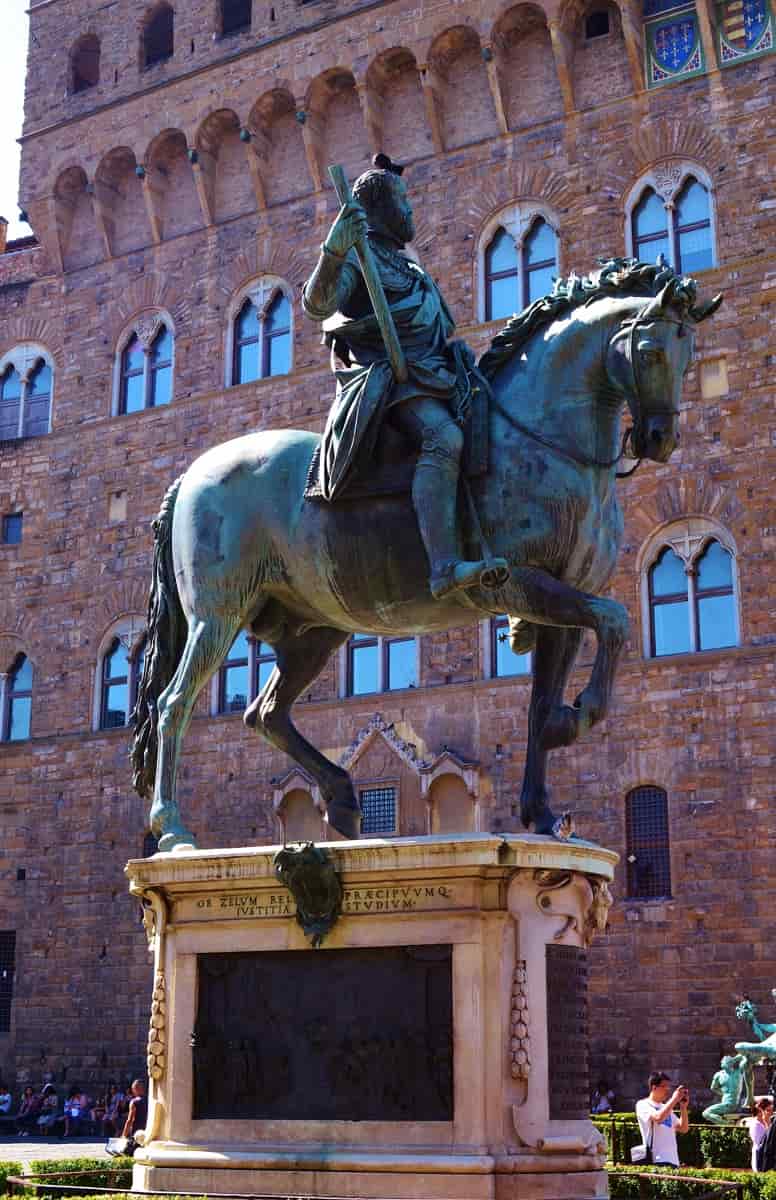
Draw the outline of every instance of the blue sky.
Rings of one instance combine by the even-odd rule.
[[[18,197],[19,147],[16,142],[22,128],[28,30],[28,18],[25,11],[29,0],[0,0],[3,10],[2,33],[0,40],[0,148],[0,214],[9,220],[9,237],[19,237],[29,233],[29,228],[18,223]]]

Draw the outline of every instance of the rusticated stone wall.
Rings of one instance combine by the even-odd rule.
[[[22,340],[44,345],[56,365],[51,434],[0,446],[0,513],[24,510],[23,544],[0,547],[0,672],[23,650],[34,666],[31,739],[0,746],[0,927],[18,933],[12,1032],[0,1035],[0,1073],[98,1081],[142,1062],[151,977],[143,930],[123,887],[122,864],[142,852],[146,813],[130,788],[126,731],[91,731],[99,647],[118,618],[143,615],[150,562],[150,524],[167,484],[205,447],[253,428],[322,425],[332,395],[327,360],[298,302],[299,290],[336,208],[324,167],[336,159],[354,176],[380,146],[404,160],[419,218],[416,248],[444,290],[465,337],[481,349],[497,327],[479,324],[477,256],[482,230],[495,214],[516,201],[537,202],[557,215],[561,271],[590,269],[599,255],[625,253],[625,199],[643,173],[660,165],[696,163],[712,181],[718,266],[701,274],[703,292],[726,291],[724,308],[698,332],[698,360],[686,385],[681,448],[666,467],[645,466],[621,486],[627,529],[612,592],[630,608],[633,627],[609,719],[552,766],[556,802],[575,811],[581,832],[625,853],[624,798],[631,787],[653,783],[668,792],[673,899],[628,903],[621,871],[608,935],[592,951],[593,1073],[632,1097],[653,1065],[680,1073],[697,1093],[740,1028],[732,1017],[736,997],[747,990],[765,1006],[776,975],[772,935],[774,826],[773,739],[776,624],[773,505],[776,260],[773,249],[773,55],[646,94],[639,73],[639,26],[630,7],[614,10],[609,38],[584,43],[580,9],[461,3],[455,10],[403,0],[351,8],[341,0],[255,12],[252,32],[214,41],[214,1],[178,3],[175,56],[146,72],[138,71],[138,6],[123,0],[107,15],[85,0],[33,5],[21,196],[42,246],[0,256],[0,355]],[[364,781],[400,784],[400,833],[437,826],[424,773],[449,747],[472,800],[472,828],[515,828],[529,688],[527,679],[486,680],[481,631],[465,629],[421,640],[418,688],[345,700],[334,660],[297,707],[300,728],[335,758],[348,750],[379,712],[396,737],[372,731],[353,770]],[[651,661],[644,658],[638,553],[658,528],[683,516],[714,518],[737,547],[741,638],[735,649]],[[292,764],[266,747],[233,716],[210,717],[204,696],[186,740],[180,798],[203,847],[274,841],[281,831],[272,799]],[[229,304],[242,286],[263,273],[284,279],[294,294],[292,374],[224,389]],[[136,314],[164,308],[176,330],[174,401],[168,408],[112,417],[112,383],[117,343]],[[102,38],[101,81],[96,89],[66,98],[68,47],[91,29]],[[704,400],[700,374],[720,354],[726,359],[728,392]],[[587,644],[568,694],[579,691],[592,657]]]

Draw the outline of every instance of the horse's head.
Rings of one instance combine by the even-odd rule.
[[[607,349],[607,373],[615,389],[625,395],[632,417],[631,448],[636,457],[666,463],[679,441],[679,419],[682,382],[693,356],[695,324],[713,313],[722,301],[721,295],[705,306],[695,307],[695,282],[674,275],[662,290],[619,327],[610,340]]]

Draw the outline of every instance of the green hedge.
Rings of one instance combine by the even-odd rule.
[[[683,1179],[665,1179],[665,1170],[660,1168],[632,1166],[612,1168],[609,1177],[610,1200],[638,1200],[640,1188],[637,1174],[647,1172],[652,1176],[649,1183],[651,1200],[694,1200],[715,1182],[742,1183],[744,1200],[776,1200],[776,1171],[758,1174],[727,1169],[699,1168],[681,1168],[670,1173],[683,1176]],[[720,1191],[721,1198],[725,1195],[734,1200],[736,1194],[732,1190],[726,1193]],[[693,1183],[690,1177],[705,1180],[704,1184],[697,1182]]]
[[[678,1135],[679,1158],[683,1166],[704,1167],[745,1168],[751,1165],[751,1140],[747,1129],[739,1126],[713,1126],[706,1124],[691,1124],[687,1133]],[[608,1158],[615,1164],[630,1165],[630,1149],[642,1141],[638,1125],[633,1114],[618,1115],[611,1117],[596,1116],[592,1121],[606,1138]]]
[[[0,1162],[0,1196],[6,1195],[6,1180],[8,1176],[17,1176],[23,1173],[22,1163],[10,1161],[8,1162]]]
[[[60,1184],[71,1184],[75,1186],[95,1186],[131,1189],[133,1158],[123,1157],[114,1159],[76,1158],[57,1160],[33,1160],[25,1171],[20,1162],[0,1162],[0,1197],[7,1195],[6,1182],[7,1176],[38,1175],[48,1175],[52,1177],[48,1182]],[[35,1188],[35,1194],[41,1196],[46,1195],[44,1183]],[[28,1194],[34,1194],[31,1188]]]

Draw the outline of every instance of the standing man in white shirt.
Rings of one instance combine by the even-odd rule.
[[[669,1076],[662,1072],[653,1072],[648,1079],[649,1096],[637,1102],[635,1110],[644,1144],[651,1144],[653,1162],[658,1165],[679,1166],[679,1162],[676,1133],[686,1133],[689,1126],[688,1110],[689,1100],[688,1088],[680,1084],[674,1088],[670,1081]],[[674,1111],[678,1106],[680,1113],[679,1118]]]

